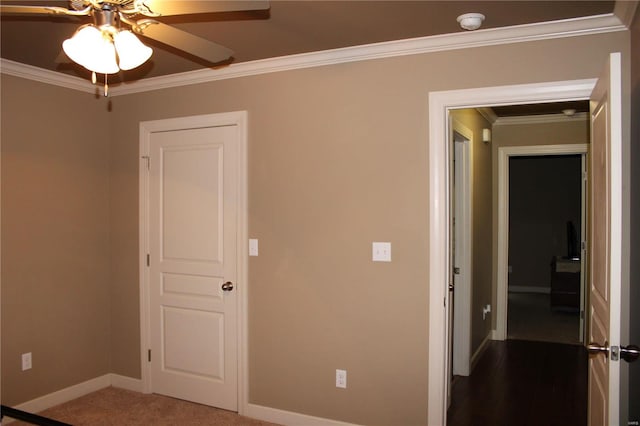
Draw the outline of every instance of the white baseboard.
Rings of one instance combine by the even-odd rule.
[[[292,412],[273,408],[266,407],[254,404],[247,404],[243,414],[248,417],[264,421],[290,426],[356,426],[355,424],[349,423]]]
[[[506,340],[506,338],[501,338],[497,331],[495,329],[491,331],[491,340],[495,340],[499,341]]]
[[[105,375],[62,389],[15,406],[16,409],[32,413],[38,413],[49,408],[56,406],[99,390],[111,386],[121,388],[138,392],[142,391],[142,380],[114,374],[105,374]],[[6,425],[15,421],[14,419],[6,418],[2,420],[2,425]]]
[[[106,374],[102,376],[69,387],[18,405],[14,408],[32,413],[36,413],[110,386],[138,392],[143,392],[142,380],[116,374]],[[297,426],[358,426],[354,424],[323,418],[252,404],[248,404],[242,414],[255,419],[272,422],[284,425]],[[15,419],[5,418],[2,422],[3,426],[12,423]]]
[[[550,294],[550,290],[551,290],[549,286],[518,286],[508,285],[508,292],[519,293],[533,293]]]
[[[132,391],[143,393],[143,384],[141,379],[136,379],[112,373],[111,375],[111,386]]]
[[[52,407],[69,401],[106,387],[110,386],[111,382],[110,373],[105,375],[71,386],[15,406],[16,409],[33,413],[37,413]],[[15,420],[7,418],[2,420],[2,425],[9,424]]]
[[[481,356],[487,348],[488,342],[493,339],[489,339],[493,332],[493,330],[492,329],[492,333],[487,334],[487,335],[481,343],[478,348],[474,353],[471,358],[470,367],[470,374],[471,374]]]

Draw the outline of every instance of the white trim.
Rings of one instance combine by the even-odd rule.
[[[638,4],[638,0],[616,0],[615,2],[613,14],[617,17],[623,25],[628,28],[631,26]]]
[[[497,118],[494,123],[496,125],[512,125],[535,124],[564,123],[574,121],[588,122],[589,118],[589,114],[586,111],[581,113],[577,113],[569,118],[563,114],[547,114],[524,116],[502,117]]]
[[[247,404],[246,411],[243,415],[251,418],[283,425],[294,426],[356,426],[355,424],[349,423],[297,413],[253,404]]]
[[[579,333],[580,343],[585,343],[588,337],[586,324],[589,319],[590,312],[587,308],[588,291],[587,282],[587,276],[589,256],[587,251],[588,243],[588,233],[587,228],[588,208],[591,195],[589,194],[588,181],[588,158],[586,154],[581,157],[581,209],[580,250],[580,257],[581,261],[580,270],[580,303],[580,322]],[[591,122],[588,127],[591,128]]]
[[[139,134],[140,154],[139,181],[139,238],[140,292],[141,358],[142,392],[151,393],[151,382],[150,365],[147,361],[147,351],[150,346],[149,318],[150,310],[148,299],[149,291],[148,269],[146,265],[146,256],[149,251],[148,206],[148,176],[145,157],[149,155],[150,134],[155,131],[212,126],[233,125],[237,126],[238,136],[238,188],[238,219],[236,231],[237,245],[237,276],[238,308],[237,312],[238,336],[238,412],[244,415],[248,402],[248,324],[248,261],[247,238],[248,233],[247,192],[247,140],[248,115],[246,111],[227,112],[141,122]]]
[[[236,114],[236,122],[238,126],[238,137],[239,143],[237,151],[238,184],[237,191],[237,214],[239,222],[237,226],[237,280],[239,284],[238,289],[238,329],[238,413],[244,416],[249,400],[249,357],[248,350],[249,346],[248,319],[249,312],[248,303],[249,292],[248,231],[248,120],[248,112],[244,111]]]
[[[622,131],[622,71],[621,56],[620,52],[610,53],[609,74],[609,87],[607,87],[609,98],[609,105],[608,120],[610,120],[610,148],[609,157],[610,201],[610,217],[609,254],[610,258],[609,275],[610,282],[609,287],[610,306],[609,333],[610,347],[621,346],[621,321],[620,314],[622,303],[622,239],[623,206],[622,193],[623,184],[622,171],[622,142],[623,138]],[[621,421],[620,414],[627,414],[620,412],[620,402],[626,407],[627,401],[620,401],[620,386],[621,379],[620,362],[609,362],[609,424],[617,424]]]
[[[43,83],[93,94],[96,93],[96,87],[88,80],[49,70],[9,60],[4,58],[0,58],[0,73],[36,81]]]
[[[50,408],[70,401],[111,386],[136,392],[142,392],[143,386],[142,380],[111,373],[62,389],[15,406],[14,408],[33,413],[38,413]],[[354,424],[323,418],[247,403],[244,408],[244,412],[239,414],[255,419],[280,424],[306,426],[358,426]],[[7,417],[2,422],[3,426],[17,421]]]
[[[517,286],[511,285],[507,287],[509,293],[529,293],[546,294],[550,294],[551,290],[548,285],[542,286]]]
[[[38,413],[49,408],[56,406],[99,390],[111,386],[111,374],[104,375],[91,379],[34,399],[15,406],[16,409],[33,413]],[[16,420],[8,419],[2,421],[2,425],[11,423]]]
[[[455,187],[460,190],[459,197],[460,205],[456,204],[455,212],[457,228],[459,228],[459,240],[455,241],[456,266],[461,269],[454,289],[455,299],[453,317],[453,350],[452,369],[454,375],[469,376],[471,369],[470,361],[471,355],[471,321],[473,277],[473,258],[472,254],[473,240],[473,229],[472,225],[473,211],[473,187],[472,183],[473,169],[473,132],[458,120],[453,117],[451,121],[452,133],[451,140],[455,147],[461,143],[460,159],[456,156],[456,164],[461,167],[459,178],[461,182],[456,181]],[[460,135],[466,140],[459,142],[455,142],[455,132]]]
[[[151,393],[150,366],[148,362],[148,352],[151,347],[151,339],[149,331],[150,327],[149,317],[150,311],[150,294],[148,289],[149,275],[149,271],[146,265],[146,256],[150,253],[149,230],[148,220],[149,214],[149,169],[147,163],[149,156],[149,136],[150,130],[143,129],[143,124],[141,122],[139,132],[139,239],[139,294],[140,316],[140,352],[142,391],[144,393]]]
[[[490,336],[490,332],[483,340],[471,358],[471,370],[472,372],[482,355],[486,350],[488,347],[488,343],[491,341]]]
[[[446,392],[447,350],[446,342],[449,324],[446,313],[449,245],[448,226],[448,153],[446,148],[448,139],[448,125],[447,118],[449,109],[458,108],[472,108],[491,105],[577,100],[588,99],[596,80],[592,79],[578,80],[446,91],[429,93],[429,137],[428,141],[429,195],[429,344],[430,351],[428,362],[428,424],[434,426],[446,424]]]
[[[481,30],[399,40],[272,58],[235,64],[219,69],[204,69],[122,83],[110,86],[110,96],[116,96],[242,77],[292,70],[368,60],[495,45],[607,33],[626,30],[627,28],[614,13],[601,15]],[[59,73],[3,59],[0,62],[0,72],[7,74],[92,93],[96,93],[96,86],[81,78],[64,75]]]
[[[479,114],[482,115],[492,126],[499,118],[495,113],[492,108],[488,107],[480,107],[476,109]]]
[[[491,330],[490,336],[491,340],[500,340],[497,337],[496,330],[494,329],[495,330]]]
[[[508,299],[508,260],[509,220],[509,158],[517,156],[529,156],[586,154],[588,150],[588,144],[568,144],[566,145],[545,145],[502,147],[498,147],[498,204],[497,208],[498,218],[497,241],[498,245],[497,272],[497,284],[496,289],[497,295],[496,314],[496,336],[498,341],[507,339]]]
[[[118,388],[132,391],[136,392],[143,393],[143,384],[141,379],[137,379],[126,376],[118,375],[120,374],[111,373],[110,378],[111,386]]]

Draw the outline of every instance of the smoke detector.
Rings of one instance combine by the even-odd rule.
[[[467,13],[457,17],[457,21],[460,25],[462,29],[468,30],[470,31],[478,29],[482,24],[485,18],[484,14],[476,13]]]

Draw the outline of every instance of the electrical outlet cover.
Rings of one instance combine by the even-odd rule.
[[[338,369],[336,371],[336,387],[341,388],[346,388],[347,386],[347,374],[346,370],[342,370]]]
[[[28,370],[32,368],[32,355],[29,351],[29,353],[26,353],[22,354],[22,371]]]

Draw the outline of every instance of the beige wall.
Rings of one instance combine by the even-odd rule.
[[[581,144],[589,142],[589,121],[578,119],[567,119],[566,121],[550,122],[546,123],[516,124],[495,125],[493,132],[493,141],[492,146],[495,157],[497,156],[498,148],[502,147],[521,146],[544,145]]]
[[[105,102],[98,102],[90,95],[2,75],[2,379],[3,404],[14,405],[109,372],[110,329],[109,264],[109,138]],[[32,370],[21,371],[21,353],[33,352]]]
[[[112,191],[112,205],[126,229],[115,226],[111,232],[114,250],[112,270],[120,270],[123,279],[112,283],[117,291],[130,296],[127,302],[136,309],[122,309],[122,316],[137,322],[137,305],[129,300],[137,298],[136,238],[131,234],[137,220],[138,121],[142,120],[235,110],[249,110],[249,234],[260,240],[260,257],[251,259],[249,290],[250,401],[257,404],[360,423],[375,424],[418,424],[426,422],[427,375],[428,257],[427,163],[428,93],[434,90],[596,77],[610,50],[626,49],[627,34],[618,34],[474,49],[315,68],[172,89],[114,99],[113,120],[120,123],[113,136],[113,166],[122,176],[122,191]],[[113,340],[122,363],[113,363],[116,373],[139,375],[139,348]],[[370,243],[379,240],[393,243],[393,262],[386,265],[370,262]],[[337,390],[334,385],[334,369],[343,368],[349,371],[349,389]],[[137,327],[127,327],[123,320],[122,328],[113,335],[137,339]]]
[[[491,331],[491,319],[490,315],[483,319],[483,307],[492,303],[493,298],[492,289],[492,210],[492,153],[491,144],[482,142],[482,132],[485,127],[491,129],[491,124],[474,109],[452,110],[451,115],[473,132],[472,159],[472,189],[473,193],[472,208],[473,215],[472,222],[473,235],[472,260],[472,283],[471,318],[472,327],[471,334],[471,354],[474,354]]]
[[[472,49],[345,64],[262,75],[112,98],[112,111],[102,115],[111,125],[109,208],[110,241],[110,268],[111,372],[140,378],[138,274],[138,127],[139,121],[246,109],[249,114],[249,235],[260,240],[260,256],[249,261],[249,398],[251,403],[363,424],[425,424],[427,415],[428,303],[428,264],[428,171],[427,167],[428,95],[429,91],[596,77],[609,52],[628,49],[628,33],[612,34]],[[391,241],[392,263],[371,263],[371,241]],[[334,387],[335,368],[348,369],[349,387],[343,391]],[[69,98],[85,98],[87,103],[102,101],[71,92]],[[9,320],[3,305],[3,326]],[[102,286],[94,294],[102,295]]]

